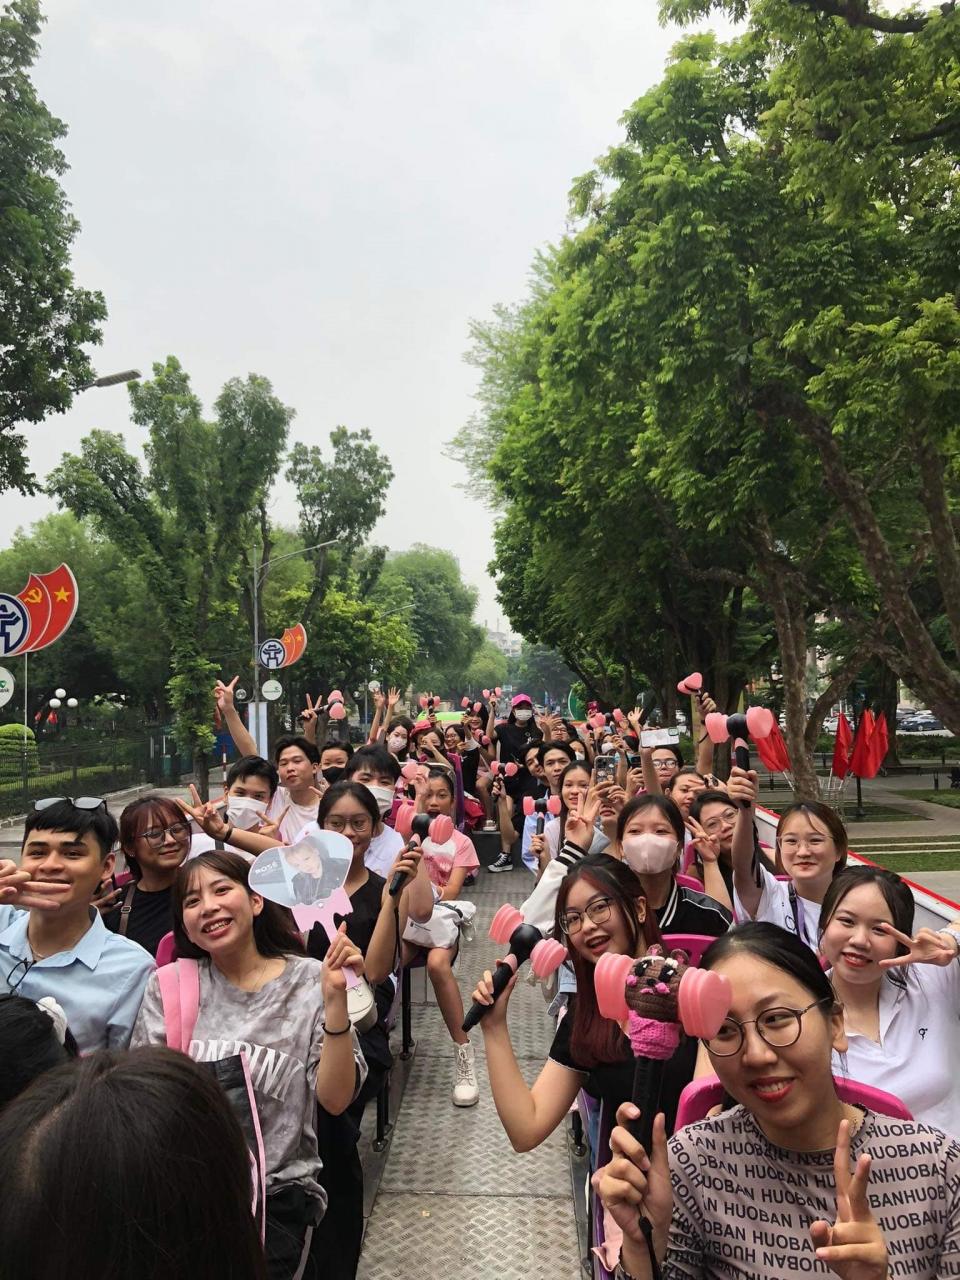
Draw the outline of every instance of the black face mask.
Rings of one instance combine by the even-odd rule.
[[[329,785],[333,785],[339,781],[345,774],[345,767],[330,767],[320,770],[324,779]]]

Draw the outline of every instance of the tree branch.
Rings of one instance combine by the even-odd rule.
[[[875,31],[893,34],[912,34],[923,30],[931,19],[928,14],[899,17],[873,13],[864,0],[791,0],[792,3],[813,12],[840,18],[852,27],[865,27]],[[954,12],[957,0],[949,0],[939,6],[941,12],[945,18]]]

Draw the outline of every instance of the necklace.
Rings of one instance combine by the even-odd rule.
[[[265,973],[267,965],[269,961],[269,957],[265,957],[263,962],[251,986],[244,986],[242,989],[252,992],[256,992],[260,990],[261,985],[261,981]]]

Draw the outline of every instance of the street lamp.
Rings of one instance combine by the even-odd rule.
[[[260,675],[259,652],[260,645],[259,628],[259,594],[270,566],[279,562],[305,554],[310,551],[325,549],[338,543],[340,539],[333,539],[272,558],[258,565],[257,559],[259,549],[255,544],[253,551],[252,595],[253,617],[253,678],[254,682],[253,701],[255,723],[253,727],[253,734],[262,755],[266,748],[266,741],[260,741],[259,707],[260,703]]]
[[[143,376],[139,370],[133,369],[101,376],[80,386],[77,390],[82,391],[93,388],[107,387],[139,380]]]
[[[68,697],[65,689],[61,688],[57,688],[53,697],[49,699],[48,705],[54,711],[58,710],[63,706],[65,698],[67,708],[75,710],[78,706],[78,700],[74,697]],[[66,728],[66,721],[64,720],[63,725],[58,727]]]

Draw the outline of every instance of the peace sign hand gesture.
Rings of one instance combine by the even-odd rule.
[[[220,806],[212,802],[203,802],[194,784],[190,784],[191,799],[193,803],[189,805],[181,799],[177,798],[176,802],[188,817],[193,818],[207,835],[214,839],[222,839],[229,829],[229,825],[224,821]]]
[[[837,1198],[836,1220],[833,1226],[822,1220],[814,1222],[810,1229],[818,1258],[843,1280],[888,1280],[888,1255],[883,1234],[873,1217],[867,1197],[867,1187],[871,1162],[869,1155],[860,1155],[854,1173],[850,1173],[850,1122],[844,1119],[840,1125],[834,1159],[834,1169]]]
[[[218,679],[215,686],[214,693],[217,708],[222,714],[234,708],[234,699],[235,691],[239,678],[238,674],[227,684]]]
[[[913,938],[895,929],[891,924],[884,922],[878,926],[909,949],[906,954],[879,961],[879,968],[889,968],[924,963],[945,967],[955,960],[960,952],[960,946],[954,937],[922,927]]]
[[[690,817],[685,817],[684,822],[685,827],[691,834],[693,844],[704,863],[712,863],[718,861],[720,850],[718,836],[707,833],[698,821]]]

